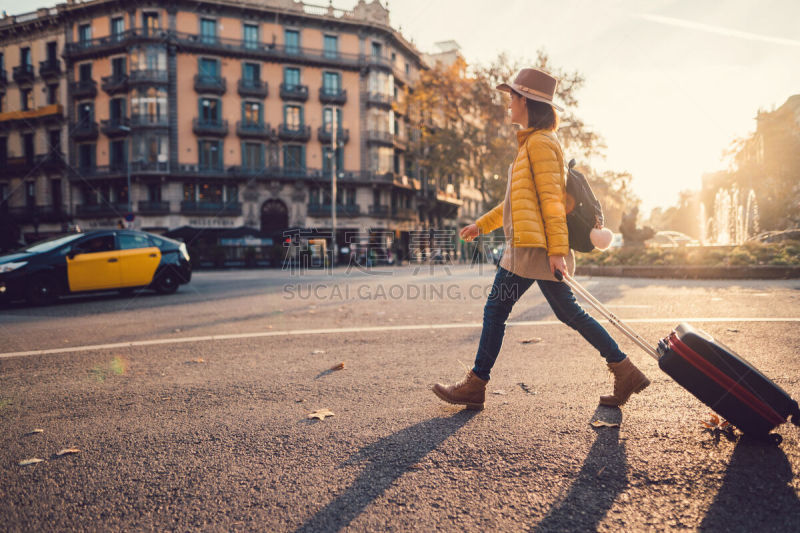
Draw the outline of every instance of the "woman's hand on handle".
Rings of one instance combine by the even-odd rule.
[[[566,266],[566,261],[565,256],[548,256],[549,260],[549,264],[551,272],[555,275],[556,270],[560,271],[560,273],[565,273],[567,270]]]
[[[471,224],[466,226],[460,230],[460,236],[464,241],[469,242],[471,241],[479,235],[480,231],[476,224]]]

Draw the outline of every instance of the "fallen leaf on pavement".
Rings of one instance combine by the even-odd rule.
[[[542,341],[542,339],[537,337],[533,337],[528,339],[524,339],[520,341],[519,340],[520,344],[525,344],[538,343]]]
[[[200,364],[205,363],[205,360],[202,358],[198,358],[188,361],[188,363],[193,364]]]
[[[727,328],[728,333],[729,332],[737,333],[741,330],[734,328]]]
[[[507,395],[507,392],[504,390],[496,390],[492,392],[492,394],[501,395]]]
[[[329,416],[334,416],[334,413],[327,409],[321,409],[307,415],[307,419],[312,419],[317,418],[315,419],[323,420]]]
[[[24,434],[24,436],[31,436],[35,434],[43,433],[44,429],[40,429],[36,428],[38,429],[34,429]]]
[[[42,462],[45,460],[39,458],[33,458],[29,459],[23,460],[18,463],[19,466],[26,466]]]
[[[66,455],[76,454],[80,453],[80,450],[76,448],[67,448],[61,450],[54,455],[58,456],[58,457]]]
[[[340,362],[329,369],[331,371],[336,371],[345,369],[345,364],[344,362]]]
[[[620,423],[611,423],[599,420],[591,421],[591,425],[594,427],[620,427]]]
[[[517,384],[522,388],[522,390],[525,392],[529,394],[535,395],[536,393],[530,386],[524,383],[521,382]]]

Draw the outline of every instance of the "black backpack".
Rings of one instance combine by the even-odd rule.
[[[590,233],[593,228],[602,228],[604,221],[602,209],[587,180],[583,174],[574,169],[576,162],[573,158],[568,165],[568,173],[566,181],[567,205],[567,212],[566,216],[569,236],[569,244],[571,249],[581,252],[590,252],[595,248],[590,239]]]

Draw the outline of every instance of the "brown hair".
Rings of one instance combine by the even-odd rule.
[[[528,119],[528,128],[540,129],[554,131],[558,128],[559,122],[559,117],[557,112],[553,106],[547,103],[529,99],[526,98],[526,103]]]

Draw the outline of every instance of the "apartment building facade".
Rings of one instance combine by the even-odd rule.
[[[380,232],[407,245],[409,231],[454,226],[463,203],[460,188],[418,174],[409,151],[410,126],[403,101],[424,65],[420,52],[389,25],[389,13],[378,0],[360,0],[350,12],[288,0],[236,2],[226,0],[157,2],[153,1],[94,0],[68,3],[0,21],[0,154],[15,171],[0,173],[3,225],[16,224],[27,237],[59,231],[71,223],[86,229],[112,226],[127,218],[133,227],[160,232],[186,226],[194,228],[251,228],[271,237],[291,228],[331,231],[331,173],[337,175],[337,242]]]

